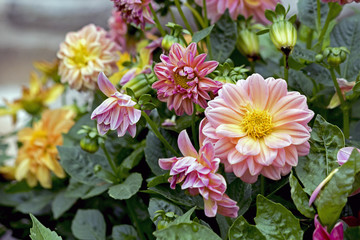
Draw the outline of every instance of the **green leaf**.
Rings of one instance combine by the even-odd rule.
[[[183,211],[176,205],[169,202],[168,201],[157,198],[151,198],[149,204],[148,211],[151,219],[152,221],[155,216],[155,212],[159,210],[163,210],[166,212],[172,212],[178,215],[179,216],[183,215]],[[158,219],[153,223],[157,224],[157,221],[160,219]]]
[[[66,191],[60,191],[56,196],[54,200],[51,204],[51,208],[54,216],[54,219],[57,219],[64,213],[68,210],[74,205],[78,198],[70,198],[65,196]]]
[[[301,157],[296,168],[296,172],[299,179],[304,187],[304,191],[310,196],[315,189],[330,173],[334,169],[339,166],[337,162],[337,154],[339,149],[345,146],[345,140],[342,131],[338,127],[327,122],[319,115],[317,115],[311,134],[310,145],[310,153],[305,157]]]
[[[31,214],[30,215],[31,219],[33,223],[33,227],[30,230],[30,238],[33,240],[59,240],[63,239],[59,236],[58,236],[56,232],[52,231],[41,224],[40,221],[38,221],[36,217]]]
[[[291,54],[291,57],[295,59],[297,61],[302,62],[302,61],[306,64],[312,63],[315,62],[315,57],[317,53],[309,49],[304,48],[299,45],[296,45],[293,50]]]
[[[32,189],[27,183],[24,179],[23,181],[17,182],[11,182],[6,186],[5,191],[7,193],[15,193],[28,192],[32,190]]]
[[[339,218],[343,208],[346,204],[347,198],[351,193],[352,191],[356,173],[360,170],[360,154],[355,149],[350,156],[347,162],[343,164],[330,180],[320,192],[315,202],[318,212],[320,220],[323,225],[327,225],[331,229]]]
[[[267,239],[282,239],[287,240],[292,239],[296,240],[299,239],[303,239],[303,231],[301,230],[299,221],[290,211],[280,204],[272,202],[263,196],[258,194],[256,203],[257,205],[257,211],[255,219],[256,225],[257,227]]]
[[[139,99],[138,104],[141,104],[139,105],[143,104],[148,103],[151,99],[152,98],[150,94],[143,94]]]
[[[28,200],[16,206],[16,210],[21,212],[24,213],[34,213],[32,214],[40,213],[47,205],[51,203],[51,202],[54,198],[54,193],[48,192],[37,192],[35,196]]]
[[[309,78],[301,71],[297,71],[293,69],[290,69],[289,72],[289,76],[288,83],[289,81],[289,86],[294,89],[309,97],[311,97],[313,94],[313,84]]]
[[[252,188],[251,184],[245,183],[238,178],[230,184],[229,185],[227,189],[227,192],[230,198],[237,202],[237,206],[239,207],[238,216],[242,215],[247,211],[250,206],[252,200],[251,196]]]
[[[212,60],[215,60],[221,63],[225,61],[231,54],[235,48],[237,37],[237,29],[236,22],[233,21],[229,14],[228,10],[224,13],[221,18],[217,21],[210,35],[210,39],[212,56]]]
[[[100,211],[92,209],[86,210],[81,210],[80,208],[77,212],[72,222],[71,227],[72,232],[76,238],[83,240],[106,240],[106,224],[103,216]]]
[[[229,240],[247,239],[256,240],[266,240],[265,236],[263,235],[257,227],[248,223],[242,215],[235,220],[233,224],[230,228],[228,234]]]
[[[119,184],[110,187],[108,192],[109,194],[112,198],[121,200],[128,199],[139,191],[140,188],[142,183],[142,177],[140,173],[132,173],[127,177],[125,181]]]
[[[212,230],[205,226],[195,222],[191,222],[193,223],[180,223],[175,225],[171,225],[163,229],[156,231],[153,233],[156,238],[157,236],[157,240],[176,240],[180,239],[193,240],[205,239],[212,240],[221,240],[221,238],[215,233]]]
[[[318,26],[317,25],[317,1],[313,0],[301,0],[299,1],[298,2],[298,9],[302,9],[298,13],[299,21],[315,31]],[[328,4],[326,3],[321,2],[320,8],[321,16],[321,25],[323,26],[329,10]]]
[[[60,157],[60,163],[67,173],[73,178],[80,182],[91,185],[97,185],[101,184],[105,181],[97,177],[94,171],[94,167],[99,164],[104,168],[109,169],[106,158],[102,155],[98,154],[90,154],[81,150],[80,148],[76,147],[72,147],[58,146],[58,149]]]
[[[309,198],[307,194],[305,193],[298,180],[293,174],[292,171],[289,178],[289,182],[291,187],[291,196],[296,207],[300,213],[309,218],[314,218],[316,212],[312,206],[309,206]]]
[[[108,190],[111,185],[112,187],[112,184],[107,183],[103,183],[103,184],[90,188],[90,190],[86,192],[86,194],[81,196],[81,199],[86,199],[99,195]]]
[[[214,27],[214,25],[212,25],[199,31],[194,33],[193,37],[192,38],[192,42],[198,43],[200,41],[207,37],[211,32]]]
[[[67,144],[62,144],[65,146],[74,146],[75,143],[78,144],[82,138],[83,136],[82,134],[78,134],[78,131],[82,129],[82,126],[86,125],[84,126],[96,127],[96,121],[92,120],[91,119],[91,114],[89,113],[83,116],[78,120],[76,122],[69,131],[68,133],[64,134],[63,134],[65,139],[71,140],[72,141],[68,141]]]
[[[321,84],[327,87],[332,87],[333,89],[333,84],[331,76],[329,70],[319,65],[319,64],[314,63],[304,68],[304,70],[306,73],[308,78],[312,78],[317,84]]]
[[[358,227],[350,227],[345,230],[344,234],[345,240],[351,240],[360,239],[360,226],[356,226]]]
[[[122,224],[124,225],[118,225],[113,227],[112,234],[112,236],[113,240],[134,240],[138,239],[137,233],[134,227],[130,225]]]
[[[147,187],[154,187],[160,184],[164,183],[168,183],[168,178],[170,177],[169,173],[165,173],[167,174],[159,175],[151,179],[149,183],[148,181]]]
[[[347,47],[350,52],[345,62],[341,65],[341,69],[342,75],[349,81],[354,81],[359,73],[360,71],[360,45],[358,41],[360,38],[360,19],[358,14],[349,18],[345,18],[338,24],[334,28],[330,35],[331,41],[331,45],[338,47],[342,46]]]
[[[130,170],[140,163],[139,162],[143,159],[145,146],[145,141],[142,142],[142,143],[138,145],[138,146],[128,157],[124,159],[120,166],[122,168],[128,170],[126,171]]]

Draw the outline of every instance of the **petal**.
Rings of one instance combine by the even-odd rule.
[[[343,148],[342,148],[338,151],[337,156],[338,164],[341,165],[348,161],[349,158],[351,154],[354,149],[354,147],[345,147]]]
[[[289,146],[291,143],[292,145],[292,139],[290,135],[285,133],[278,132],[275,130],[269,135],[264,137],[265,144],[270,148],[283,148]]]
[[[179,134],[178,141],[178,146],[180,150],[184,157],[185,156],[191,156],[195,158],[199,157],[197,152],[193,146],[187,133],[186,130],[184,130]]]
[[[215,217],[216,215],[217,210],[217,206],[216,201],[209,199],[208,200],[204,199],[204,205],[205,215],[208,217]]]
[[[221,137],[238,138],[246,136],[246,134],[241,126],[237,124],[220,124],[216,129],[216,134]]]
[[[268,86],[264,79],[261,75],[257,74],[254,74],[247,78],[247,83],[249,88],[250,94],[250,96],[255,107],[261,110],[265,109],[269,95],[269,91]]]
[[[175,163],[178,161],[178,158],[174,157],[172,158],[160,158],[159,161],[159,165],[162,169],[166,170],[170,170],[174,164]]]
[[[100,72],[98,76],[98,85],[100,90],[108,97],[109,97],[117,91],[116,89],[105,75],[103,72]]]
[[[239,152],[240,153],[244,155],[258,155],[260,152],[260,145],[259,140],[256,140],[250,137],[244,137],[239,139],[237,144],[236,147],[236,148]]]

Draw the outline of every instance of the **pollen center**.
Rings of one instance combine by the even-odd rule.
[[[244,132],[246,132],[248,136],[251,136],[252,138],[259,139],[270,134],[273,128],[271,115],[266,111],[262,110],[253,109],[251,110],[250,110],[245,114],[241,123]]]
[[[182,76],[178,74],[174,74],[174,81],[176,85],[180,85],[182,88],[187,89],[191,87],[187,84],[187,82],[192,80],[193,79],[189,79],[185,76]]]
[[[92,58],[91,53],[88,49],[86,44],[86,40],[84,39],[80,39],[74,47],[72,47],[72,55],[69,59],[72,65],[75,65],[81,68],[87,66],[90,59]]]

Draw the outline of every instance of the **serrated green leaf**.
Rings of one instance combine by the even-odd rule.
[[[291,54],[291,57],[295,59],[295,60],[301,62],[299,61],[304,61],[305,64],[309,64],[315,62],[315,57],[317,53],[309,49],[303,48],[299,45],[296,45],[293,50]]]
[[[100,211],[92,209],[86,210],[81,210],[80,208],[77,212],[72,222],[71,227],[72,232],[76,238],[78,238],[81,240],[106,240],[106,224],[103,216]]]
[[[299,221],[290,211],[280,204],[272,202],[263,196],[258,194],[256,203],[257,205],[257,211],[255,219],[256,226],[266,238],[270,240],[275,239],[288,240],[292,239],[295,240],[299,239],[303,239],[303,231],[301,230]]]
[[[345,146],[345,139],[342,132],[338,127],[327,122],[319,115],[317,115],[311,134],[310,145],[310,153],[305,157],[301,157],[296,168],[296,172],[299,179],[304,187],[304,191],[310,196],[315,189],[330,173],[334,169],[338,167],[337,158],[337,154],[339,149]]]
[[[140,97],[138,102],[139,104],[143,104],[149,102],[151,99],[152,98],[150,94],[142,94],[144,95],[140,95],[142,96]]]
[[[31,214],[30,215],[31,219],[33,224],[33,226],[30,230],[30,238],[33,240],[59,240],[63,239],[59,236],[58,236],[56,232],[52,231],[41,224],[40,221],[38,221],[36,217]]]
[[[237,202],[237,206],[239,207],[238,216],[242,215],[247,211],[250,206],[252,200],[251,196],[252,188],[251,184],[245,183],[238,178],[235,180],[230,184],[229,185],[227,189],[227,193],[230,198]]]
[[[142,177],[140,173],[131,173],[126,179],[125,181],[119,184],[110,187],[108,192],[109,194],[112,198],[121,200],[128,199],[139,191],[140,188],[142,183]]]
[[[20,204],[16,206],[16,210],[21,212],[24,213],[31,213],[35,214],[41,212],[41,210],[45,208],[47,205],[51,203],[51,202],[54,198],[55,194],[50,192],[39,192],[41,193],[36,193],[36,195],[30,199],[21,203]]]
[[[64,213],[68,210],[74,205],[78,198],[70,198],[65,196],[66,191],[60,191],[56,196],[54,200],[51,204],[51,208],[54,216],[54,219],[57,219]]]
[[[338,24],[334,28],[330,35],[331,41],[331,46],[338,47],[342,46],[347,47],[350,52],[345,62],[341,65],[341,69],[342,75],[349,81],[354,81],[359,73],[360,71],[360,45],[358,41],[360,38],[360,19],[358,14],[354,16],[349,18],[345,18]]]
[[[233,224],[230,228],[228,234],[229,240],[247,239],[256,240],[266,240],[265,236],[263,235],[257,227],[248,223],[242,215],[235,220]]]
[[[139,163],[143,158],[144,157],[145,141],[142,142],[142,143],[138,145],[138,146],[128,157],[124,159],[120,166],[122,168],[127,170],[128,171],[130,170],[139,164]]]
[[[222,16],[216,23],[210,35],[211,49],[212,55],[212,60],[215,60],[221,63],[225,61],[231,54],[235,48],[237,37],[237,28],[236,24],[232,19],[229,14],[228,9]]]
[[[309,206],[309,198],[307,194],[304,191],[297,179],[293,174],[292,171],[289,178],[289,182],[291,187],[291,196],[296,207],[300,213],[309,218],[314,218],[316,212],[312,206]]]
[[[207,37],[211,32],[214,27],[214,25],[212,25],[199,31],[194,33],[193,37],[192,38],[192,42],[198,43],[200,41]]]
[[[318,212],[320,220],[323,225],[327,225],[331,229],[339,218],[342,210],[345,205],[347,201],[347,197],[351,194],[356,173],[360,170],[360,154],[355,149],[350,156],[347,162],[343,164],[330,180],[320,192],[315,202]]]
[[[298,13],[298,15],[300,22],[304,24],[310,28],[314,30],[318,27],[320,28],[321,26],[317,26],[317,1],[311,0],[300,0],[302,1],[298,1],[298,9],[302,9]],[[326,3],[321,2],[320,8],[321,16],[321,25],[323,26],[329,10],[328,4]]]
[[[130,225],[122,224],[124,225],[118,225],[113,227],[112,234],[112,236],[113,240],[134,240],[138,239],[137,233],[134,227]]]
[[[309,97],[311,97],[313,94],[313,88],[314,86],[310,79],[301,71],[297,71],[293,69],[290,69],[289,72],[289,79],[288,81],[290,86],[294,89]]]
[[[89,189],[89,191],[85,192],[87,193],[83,195],[82,194],[81,199],[87,199],[101,194],[108,190],[111,185],[112,187],[112,184],[107,183],[103,183],[103,184],[96,186],[93,187]]]
[[[179,216],[183,215],[183,211],[176,205],[165,200],[164,200],[157,198],[151,198],[149,204],[148,211],[151,219],[152,221],[155,216],[155,212],[159,210],[163,210],[166,212],[172,212],[178,215]],[[155,223],[155,226],[159,220],[158,218],[154,223]]]

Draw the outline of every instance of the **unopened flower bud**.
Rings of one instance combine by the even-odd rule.
[[[140,97],[142,95],[147,93],[152,89],[151,87],[152,83],[153,83],[157,80],[155,75],[153,74],[146,74],[148,75],[143,74],[139,74],[124,85],[122,87],[123,90],[126,90],[126,88],[130,88],[134,93],[136,98]]]
[[[317,54],[315,57],[315,61],[319,63],[320,61],[321,63],[324,57],[322,54]]]
[[[336,67],[346,60],[347,54],[348,53],[350,52],[344,47],[337,48],[337,47],[335,48],[326,48],[323,52],[323,53],[325,57],[326,55],[328,64],[333,67]]]
[[[285,55],[289,55],[294,47],[296,43],[297,37],[297,32],[293,24],[286,20],[280,20],[273,23],[270,28],[270,37],[273,43],[276,47],[278,49],[284,53]]]
[[[183,44],[183,41],[178,37],[176,37],[172,35],[166,35],[163,39],[161,45],[161,46],[165,51],[169,51],[171,47],[174,43],[178,43]]]
[[[244,29],[240,30],[236,45],[238,50],[251,61],[257,60],[259,57],[259,38],[257,34],[247,29]]]
[[[80,145],[83,150],[90,153],[96,153],[99,148],[99,146],[97,138],[92,138],[88,136],[84,136],[80,141]]]

